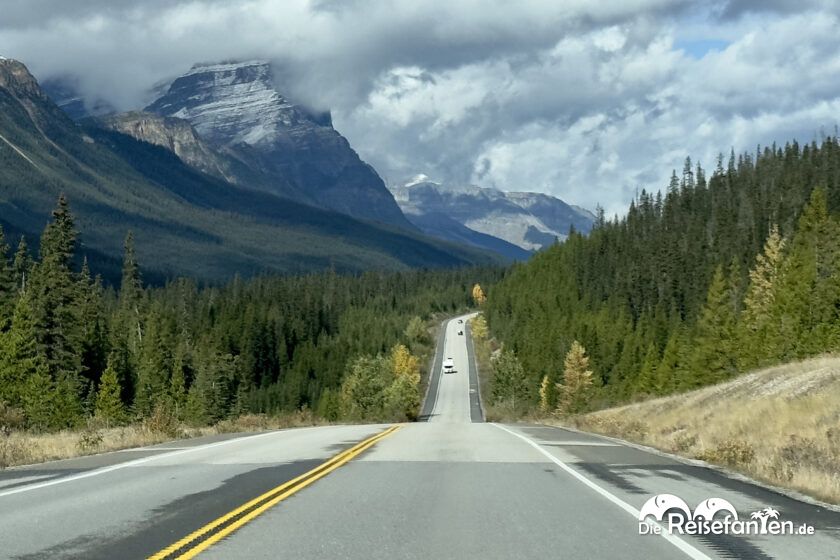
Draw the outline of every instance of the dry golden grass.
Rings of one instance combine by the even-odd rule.
[[[728,382],[687,393],[595,412],[566,419],[567,423],[581,429],[625,439],[691,458],[700,459],[727,467],[771,484],[792,489],[835,504],[840,504],[840,356],[818,358],[771,368],[744,375]]]
[[[317,425],[325,423],[306,410],[292,413],[271,416],[251,414],[220,422],[210,427],[192,428],[177,424],[169,425],[153,418],[138,424],[121,427],[98,427],[93,423],[83,430],[68,430],[54,433],[36,434],[25,432],[0,433],[0,468],[23,465],[146,446],[174,440],[217,434],[255,432],[287,428]]]

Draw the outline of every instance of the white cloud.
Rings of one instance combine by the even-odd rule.
[[[276,61],[281,89],[300,101],[333,110],[336,126],[387,180],[397,180],[423,172],[448,182],[475,181],[502,188],[546,191],[590,208],[599,202],[611,212],[622,212],[637,188],[660,188],[688,154],[712,168],[718,151],[752,149],[759,143],[810,140],[821,127],[833,132],[840,106],[840,13],[830,0],[790,1],[719,0],[703,10],[687,0],[629,0],[622,2],[530,0],[514,3],[498,0],[430,0],[422,2],[390,0],[144,0],[5,0],[0,25],[0,53],[24,60],[40,78],[61,73],[79,74],[85,95],[104,97],[124,110],[142,105],[149,86],[200,61],[260,57]],[[715,41],[715,48],[686,52],[679,44]]]

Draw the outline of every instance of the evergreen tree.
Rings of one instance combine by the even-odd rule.
[[[8,328],[11,317],[14,310],[17,291],[15,288],[13,269],[8,259],[8,254],[9,248],[6,242],[2,226],[0,226],[0,331],[4,331]]]
[[[131,353],[136,356],[143,339],[143,325],[140,319],[143,294],[142,282],[134,248],[133,234],[129,231],[124,244],[124,253],[119,303],[120,313],[117,328],[121,331],[120,336],[124,338]]]
[[[59,415],[63,412],[55,407],[55,387],[50,377],[46,360],[39,350],[36,341],[36,328],[29,298],[24,294],[18,299],[10,330],[0,335],[0,400],[23,409],[28,427],[36,431],[65,426],[67,420]]]
[[[77,285],[72,271],[74,250],[76,245],[76,230],[66,198],[62,195],[59,199],[57,208],[53,212],[53,220],[47,226],[41,239],[41,259],[33,269],[32,280],[32,306],[35,318],[39,345],[46,358],[51,377],[74,393],[79,390],[79,375],[82,369],[81,358],[81,345],[82,327],[80,323]]]
[[[840,303],[840,289],[837,278],[840,267],[840,239],[837,222],[828,215],[826,192],[816,188],[801,216],[787,256],[782,264],[776,289],[773,293],[772,317],[774,326],[772,342],[776,359],[787,360],[808,356],[819,352],[838,348],[838,307]]]
[[[61,417],[60,424],[72,424],[80,417],[82,410],[80,397],[83,387],[80,377],[82,371],[81,352],[81,341],[84,330],[81,323],[78,288],[72,269],[77,234],[66,198],[62,194],[52,215],[53,219],[46,227],[42,236],[40,250],[41,260],[32,270],[32,306],[40,352],[45,356],[50,377],[55,384],[54,413]]]
[[[39,352],[36,342],[36,332],[29,297],[23,296],[18,299],[9,331],[0,334],[0,402],[5,402],[17,408],[23,407],[27,398],[28,382],[37,373],[46,374],[46,362],[43,355]]]
[[[493,374],[491,380],[491,393],[495,403],[509,407],[513,410],[527,402],[528,394],[528,383],[523,366],[512,351],[505,350],[492,361]]]
[[[146,318],[146,332],[139,350],[137,376],[137,392],[134,405],[136,412],[142,415],[147,415],[151,413],[157,403],[168,398],[171,383],[170,379],[173,365],[173,354],[165,329],[164,321],[156,309]]]
[[[92,278],[85,258],[78,283],[79,297],[79,311],[82,328],[81,345],[81,356],[83,380],[87,387],[86,393],[93,397],[93,392],[99,382],[101,376],[107,365],[108,350],[107,332],[105,324],[104,307],[101,280]]]
[[[660,389],[661,393],[665,394],[675,391],[678,387],[687,386],[685,379],[691,375],[690,366],[690,348],[686,331],[684,325],[680,324],[673,331],[664,349],[662,359],[656,369],[657,385]]]
[[[32,261],[24,235],[21,237],[14,257],[13,266],[13,278],[16,286],[19,292],[25,292],[27,284],[32,268]]]
[[[682,380],[693,386],[720,381],[729,377],[737,372],[736,322],[731,287],[720,265],[715,271],[708,293],[705,307],[702,311],[695,328],[693,339],[694,350],[691,359],[691,368],[694,378]]]
[[[113,365],[112,359],[109,356],[108,365],[101,377],[95,405],[95,416],[108,425],[119,425],[125,421],[126,415],[124,404],[121,399],[121,390],[117,373]]]
[[[636,384],[637,392],[644,395],[657,395],[661,393],[663,389],[660,383],[660,377],[658,371],[660,360],[659,353],[654,343],[650,343],[647,348],[644,360]]]
[[[175,408],[176,415],[180,418],[184,416],[187,405],[188,393],[187,389],[189,380],[192,378],[192,371],[189,352],[186,342],[181,342],[177,347],[173,362],[173,367],[170,382],[169,393]]]

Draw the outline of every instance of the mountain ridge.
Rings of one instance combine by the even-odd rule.
[[[315,114],[289,101],[276,88],[270,63],[260,60],[197,65],[172,81],[164,94],[146,107],[144,111],[189,121],[201,137],[215,148],[262,174],[260,187],[293,199],[339,211],[358,218],[383,222],[412,229],[380,177],[373,168],[362,160],[344,137],[333,128],[329,116]]]
[[[79,127],[51,101],[21,62],[0,60],[0,205],[0,222],[13,233],[25,233],[33,246],[61,192],[67,195],[81,231],[84,251],[103,255],[111,265],[119,259],[126,230],[134,230],[140,260],[160,277],[188,274],[211,280],[269,272],[303,272],[333,267],[338,270],[397,269],[420,266],[451,266],[498,262],[490,254],[432,240],[410,230],[355,219],[347,215],[294,202],[266,192],[244,189],[190,167],[168,149],[87,123]],[[104,270],[104,275],[117,276],[118,270]]]
[[[471,230],[502,240],[529,252],[537,251],[565,238],[571,227],[580,232],[589,232],[596,217],[587,211],[568,204],[558,198],[543,193],[525,192],[506,192],[496,189],[471,185],[447,185],[430,180],[426,175],[420,174],[405,183],[389,186],[397,202],[408,218],[416,223],[428,221],[423,217],[434,214],[442,214]],[[420,227],[428,233],[432,232]]]

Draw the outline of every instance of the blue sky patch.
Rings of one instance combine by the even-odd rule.
[[[717,39],[703,39],[699,40],[677,41],[675,47],[684,51],[693,58],[697,59],[701,59],[709,52],[714,50],[721,51],[725,49],[730,43],[726,41]]]

